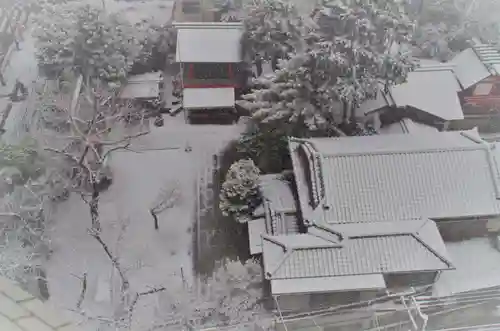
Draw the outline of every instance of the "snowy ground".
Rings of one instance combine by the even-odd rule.
[[[458,243],[447,243],[446,247],[452,261],[457,270],[444,271],[435,286],[435,294],[438,296],[445,296],[467,291],[476,290],[496,286],[500,286],[500,252],[493,248],[489,240],[485,238],[478,238]]]
[[[111,249],[119,255],[124,266],[128,268],[132,288],[136,291],[146,291],[152,286],[166,286],[173,292],[183,284],[181,271],[186,282],[192,283],[192,230],[194,219],[195,179],[198,171],[211,162],[212,155],[216,150],[238,134],[238,126],[191,126],[184,123],[181,114],[177,118],[166,118],[164,128],[154,128],[152,134],[140,138],[132,148],[142,153],[126,152],[115,153],[111,160],[114,182],[107,192],[103,193],[100,203],[103,233]],[[73,195],[70,199],[60,205],[50,234],[54,245],[53,255],[46,265],[51,301],[60,306],[74,309],[81,289],[80,280],[76,277],[88,273],[88,290],[83,307],[100,314],[109,307],[111,263],[95,240],[86,233],[90,223],[88,208],[78,195]],[[160,230],[155,232],[152,218],[148,211],[161,188],[170,183],[177,183],[181,191],[181,200],[177,206],[160,214]],[[129,224],[120,245],[115,246],[123,224]],[[137,317],[151,322],[152,316],[147,313],[139,313]],[[188,153],[184,150],[186,145],[191,145],[192,151]],[[160,150],[169,147],[180,147],[176,150]],[[145,299],[144,304],[153,304]],[[147,309],[151,314],[154,309]]]

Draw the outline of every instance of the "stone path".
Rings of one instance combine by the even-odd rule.
[[[14,283],[4,278],[0,278],[0,331],[84,331],[84,329],[71,324],[71,320],[64,316],[63,312],[58,312],[54,309],[21,289]]]

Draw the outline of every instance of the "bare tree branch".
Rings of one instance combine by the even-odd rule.
[[[82,287],[79,298],[76,305],[77,308],[80,309],[86,294],[87,288],[87,273],[84,273],[82,279],[81,278],[82,283]]]
[[[124,272],[119,260],[110,250],[106,243],[102,239],[99,233],[93,229],[89,229],[89,234],[97,240],[101,246],[112,263],[113,266],[117,271],[120,277],[122,284],[121,283],[122,294],[126,294],[129,289],[130,285],[129,281]]]

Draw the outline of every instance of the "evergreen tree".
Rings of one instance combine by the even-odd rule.
[[[108,83],[119,83],[125,80],[127,74],[130,70],[135,61],[146,61],[151,54],[152,50],[151,44],[158,42],[162,30],[153,27],[147,22],[142,22],[136,25],[132,25],[122,19],[119,14],[107,15],[100,9],[89,6],[82,6],[77,3],[69,3],[65,5],[49,6],[44,7],[37,22],[39,27],[36,31],[39,67],[44,74],[49,77],[58,77],[65,69],[69,68],[86,77],[98,78],[102,81]]]
[[[250,214],[261,202],[259,190],[259,170],[251,159],[243,159],[232,164],[228,171],[220,193],[220,209],[225,216],[231,216],[240,222],[245,222]]]
[[[259,55],[272,60],[276,64],[278,58],[284,58],[290,52],[299,48],[302,43],[303,37],[307,30],[306,24],[293,5],[287,1],[281,0],[255,0],[244,7],[244,15],[243,22],[245,31],[243,35],[242,42],[243,53],[245,58],[252,61]],[[275,64],[273,70],[277,69]]]
[[[355,109],[365,101],[376,97],[380,90],[405,81],[407,74],[414,66],[407,55],[399,51],[398,45],[409,40],[413,28],[411,22],[404,13],[402,5],[391,1],[358,1],[340,0],[317,11],[312,15],[318,26],[316,31],[304,37],[305,49],[294,54],[287,60],[282,62],[280,69],[271,76],[256,80],[253,92],[245,96],[240,105],[252,111],[255,119],[265,122],[281,121],[291,135],[302,136],[306,135],[311,131],[322,131],[336,135],[342,135],[339,125],[346,131],[350,130],[345,124],[355,122]]]

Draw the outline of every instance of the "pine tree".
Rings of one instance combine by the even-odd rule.
[[[261,202],[259,191],[259,170],[255,165],[253,161],[249,159],[243,159],[232,164],[226,175],[220,194],[220,209],[225,216],[231,216],[240,222],[245,222],[250,214]]]

